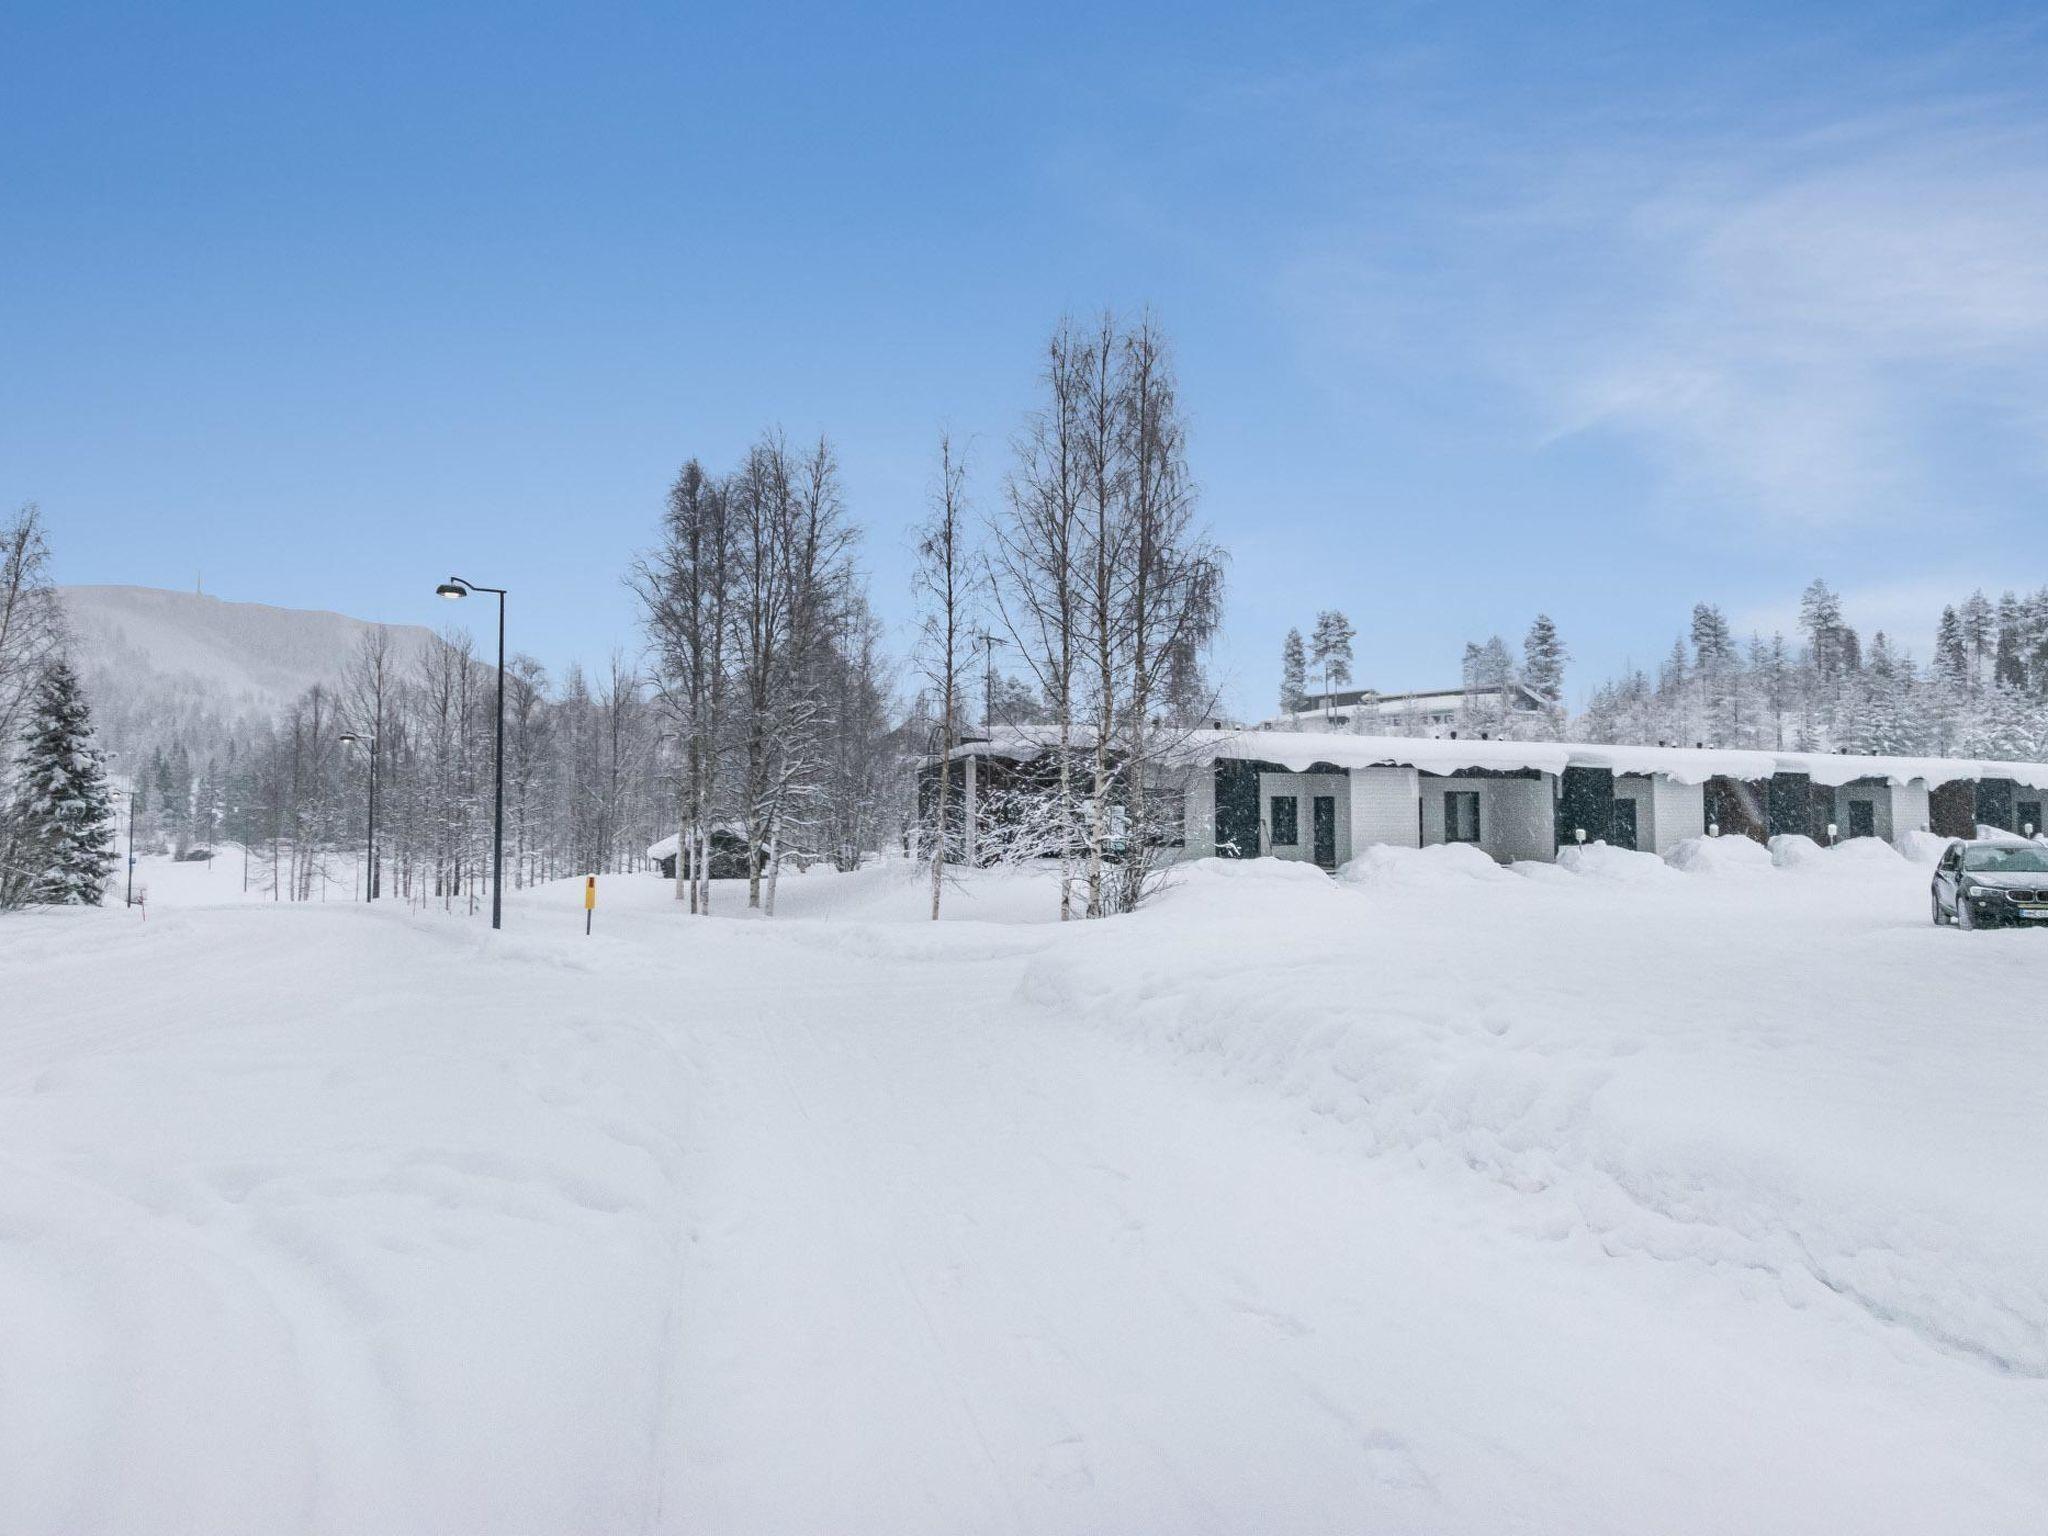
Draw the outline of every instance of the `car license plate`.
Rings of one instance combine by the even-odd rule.
[[[2030,919],[2041,919],[2048,920],[2048,907],[2029,907],[2021,909],[2021,916]]]

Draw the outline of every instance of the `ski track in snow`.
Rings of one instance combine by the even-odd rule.
[[[896,871],[791,877],[777,922],[682,919],[656,880],[607,880],[590,940],[568,883],[513,900],[506,934],[435,913],[240,902],[226,873],[163,869],[147,923],[123,912],[31,914],[0,926],[0,1531],[1268,1532],[2029,1531],[2048,1528],[2048,1047],[2035,1014],[2048,957],[2039,935],[1961,935],[1924,928],[1922,874],[1864,859],[1657,879],[1623,862],[1521,878],[1420,856],[1376,861],[1347,884],[1271,864],[1198,868],[1135,918],[1060,928],[1042,882],[976,875],[948,894],[948,923],[914,921],[926,893]],[[1957,1010],[1972,989],[2007,1006]]]

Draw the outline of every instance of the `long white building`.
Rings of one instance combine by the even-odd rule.
[[[2031,836],[2044,828],[2048,765],[1964,759],[1355,735],[1333,731],[1197,731],[1178,743],[1173,789],[1183,800],[1180,844],[1186,856],[1276,857],[1336,868],[1372,844],[1467,843],[1502,861],[1552,859],[1559,847],[1584,840],[1664,854],[1685,838],[1712,833],[1757,837],[1796,832],[1825,841],[1872,836],[1896,842],[1917,831],[1967,837],[1983,824]],[[1033,781],[1046,749],[1022,732],[957,748],[953,770],[969,858],[1004,790]]]

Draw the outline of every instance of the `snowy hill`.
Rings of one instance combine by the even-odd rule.
[[[361,636],[377,626],[333,612],[288,609],[197,594],[131,586],[69,586],[58,589],[74,639],[74,656],[92,699],[103,737],[115,746],[157,738],[166,729],[204,736],[242,721],[268,717],[316,682],[335,682]],[[388,626],[402,665],[407,664],[432,633],[421,626]]]

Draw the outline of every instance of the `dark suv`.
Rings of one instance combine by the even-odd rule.
[[[1950,846],[1937,864],[1932,883],[1933,921],[1938,925],[1952,922],[1966,929],[2037,922],[2048,928],[2048,846],[2014,841],[1959,841]]]

